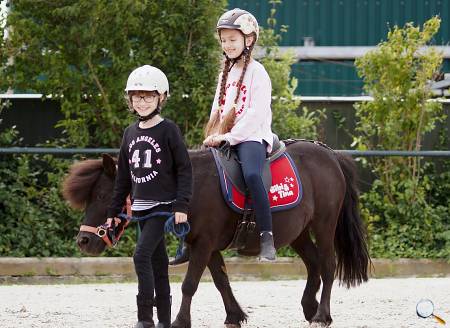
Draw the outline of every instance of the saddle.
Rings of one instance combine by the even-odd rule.
[[[245,195],[249,194],[246,186],[237,152],[232,148],[228,142],[224,142],[218,149],[212,148],[212,152],[217,165],[223,168],[227,176],[238,191]],[[271,153],[267,156],[263,171],[263,180],[266,191],[271,187],[272,181],[272,177],[270,167],[270,163],[280,157],[285,151],[286,147],[283,141],[280,141],[277,135],[273,134],[273,144]]]

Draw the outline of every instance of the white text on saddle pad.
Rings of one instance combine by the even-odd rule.
[[[290,188],[294,188],[294,184],[291,182],[295,180],[291,177],[285,177],[284,179],[285,183],[282,182],[271,186],[270,189],[270,193],[273,194],[272,199],[275,201],[277,201],[279,197],[280,199],[294,195],[294,192]]]

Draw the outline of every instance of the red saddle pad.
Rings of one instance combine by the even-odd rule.
[[[303,192],[300,177],[293,161],[289,154],[286,152],[270,164],[272,179],[271,187],[269,188],[268,195],[271,207],[271,211],[274,212],[289,209],[298,205],[301,200]],[[224,198],[229,206],[238,213],[242,213],[245,206],[245,195],[238,190],[232,183],[222,168],[218,166],[221,187]],[[247,201],[251,208],[251,199],[247,200]]]

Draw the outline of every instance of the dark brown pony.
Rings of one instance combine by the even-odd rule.
[[[303,199],[297,207],[273,214],[273,228],[276,248],[289,245],[297,252],[304,262],[308,273],[307,281],[301,302],[306,320],[328,325],[332,322],[330,311],[330,298],[333,281],[336,275],[346,287],[355,286],[368,279],[368,267],[370,260],[367,247],[364,227],[358,211],[358,192],[356,186],[356,171],[353,160],[349,156],[337,153],[323,146],[309,142],[295,141],[287,145],[287,150],[297,165],[304,190]],[[182,285],[182,303],[176,319],[171,327],[191,327],[190,310],[192,298],[197,289],[202,274],[207,266],[211,272],[215,285],[222,295],[226,313],[225,323],[227,327],[240,327],[247,317],[233,295],[221,253],[231,242],[240,216],[226,205],[221,194],[218,176],[212,154],[209,150],[190,151],[194,175],[194,191],[189,214],[191,229],[186,241],[191,247],[190,260],[185,278]],[[84,225],[100,226],[106,220],[106,208],[111,198],[116,168],[114,160],[105,154],[102,160],[89,160],[80,162],[73,165],[64,183],[64,195],[73,207],[85,209]],[[82,251],[95,255],[99,254],[105,249],[105,243],[96,235],[86,232],[79,232],[77,242]],[[322,280],[323,286],[319,304],[315,298]]]

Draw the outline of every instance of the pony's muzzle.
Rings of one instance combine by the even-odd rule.
[[[94,234],[81,232],[77,237],[76,239],[76,243],[78,247],[83,253],[95,256],[99,255],[105,248],[105,242],[100,238],[99,238]]]
[[[76,241],[78,246],[79,246],[80,249],[82,249],[89,244],[89,237],[85,236],[79,236]]]

